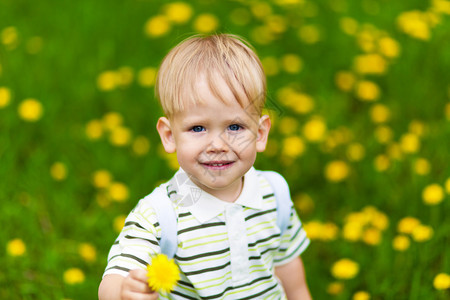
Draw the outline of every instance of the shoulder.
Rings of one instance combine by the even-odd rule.
[[[137,204],[132,211],[132,213],[143,216],[144,218],[148,218],[150,219],[155,218],[155,211],[157,208],[158,203],[165,202],[171,202],[167,195],[167,184],[162,184],[154,189],[151,193],[140,199]]]
[[[289,189],[288,184],[285,178],[279,173],[275,171],[269,170],[255,170],[257,174],[260,178],[262,178],[268,182],[271,186],[275,188],[277,187],[285,189]]]

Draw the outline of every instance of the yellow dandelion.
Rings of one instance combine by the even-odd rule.
[[[327,287],[327,293],[331,295],[337,295],[343,292],[344,288],[344,284],[341,282],[331,282]]]
[[[232,10],[229,16],[230,16],[230,19],[234,24],[242,26],[246,25],[250,22],[251,18],[250,12],[245,8],[241,7],[242,8],[239,8]]]
[[[141,69],[138,74],[138,81],[141,86],[146,87],[150,87],[154,86],[156,78],[157,73],[157,69],[152,67],[146,67],[148,68]]]
[[[0,36],[2,44],[3,44],[10,50],[16,48],[19,42],[19,35],[16,27],[11,26],[3,29]]]
[[[368,27],[359,31],[356,36],[358,45],[362,51],[367,52],[365,53],[374,52],[376,48],[376,46],[375,41],[377,32],[375,28],[372,28]]]
[[[429,40],[431,35],[429,24],[427,23],[427,19],[426,14],[422,12],[417,10],[407,11],[400,14],[397,18],[397,24],[400,30],[412,37],[417,39],[424,40]]]
[[[392,141],[394,135],[392,130],[390,127],[383,125],[382,126],[378,126],[375,130],[374,134],[377,141],[381,144],[386,144]]]
[[[19,116],[24,120],[28,122],[33,122],[37,121],[42,117],[43,113],[43,108],[41,103],[35,99],[26,99],[19,104],[18,110]]]
[[[23,256],[25,254],[26,250],[26,246],[24,242],[20,239],[17,238],[9,241],[6,246],[6,250],[9,255],[15,257]]]
[[[93,185],[97,188],[104,188],[108,187],[111,183],[112,179],[112,177],[111,173],[106,170],[98,170],[97,172],[96,170],[92,176],[92,181]]]
[[[287,29],[287,22],[285,18],[279,15],[271,15],[266,18],[265,19],[265,24],[270,31],[275,34],[280,34],[286,31]]]
[[[355,76],[352,72],[348,71],[339,71],[335,76],[335,82],[338,88],[342,91],[343,91],[347,92],[352,90],[354,86],[356,81],[356,77]]]
[[[389,225],[389,220],[385,213],[377,212],[376,215],[370,222],[374,227],[380,230],[385,230]]]
[[[289,73],[295,74],[300,72],[302,68],[303,64],[303,62],[299,56],[295,54],[285,54],[281,59],[281,63],[283,70],[284,70]]]
[[[431,239],[434,233],[433,227],[421,224],[414,228],[414,229],[412,232],[412,238],[417,242],[423,242],[428,240]]]
[[[105,114],[102,119],[102,123],[104,128],[111,131],[118,127],[122,126],[123,122],[123,118],[121,114],[116,112],[109,112]]]
[[[380,89],[377,84],[371,81],[367,80],[362,80],[357,83],[356,88],[356,95],[360,100],[365,101],[373,101],[377,100],[380,96]]]
[[[333,276],[337,279],[351,279],[355,277],[359,272],[359,264],[349,259],[344,258],[339,260],[332,265],[331,272]]]
[[[446,273],[440,273],[434,278],[433,283],[434,288],[438,290],[445,290],[450,288],[450,275]]]
[[[193,26],[196,31],[202,33],[210,33],[216,31],[219,26],[219,21],[217,17],[215,15],[206,13],[198,16],[197,17],[194,21]]]
[[[379,172],[383,172],[387,170],[390,167],[391,163],[389,159],[386,155],[379,155],[375,157],[374,163],[375,169]]]
[[[134,72],[132,68],[127,66],[126,66],[119,68],[117,72],[117,80],[118,80],[117,84],[122,87],[124,87],[129,86],[132,82],[134,78]]]
[[[336,240],[338,236],[339,230],[339,229],[336,224],[330,222],[326,222],[328,223],[323,224],[321,234],[321,239],[325,241],[329,241]]]
[[[352,300],[370,300],[371,298],[370,294],[368,292],[364,291],[359,291],[357,292],[353,295]]]
[[[370,54],[366,54],[360,55],[355,57],[353,64],[356,71],[360,74],[384,74],[386,71],[388,66],[386,61],[381,55],[374,53]]]
[[[313,142],[319,142],[323,140],[325,136],[327,128],[323,118],[316,116],[314,116],[304,125],[303,130],[303,134],[308,141]]]
[[[423,189],[422,195],[422,199],[424,203],[430,205],[434,205],[438,204],[442,202],[444,197],[444,191],[442,187],[438,184],[430,184]]]
[[[81,269],[77,268],[71,268],[67,270],[66,270],[63,275],[64,282],[65,282],[70,285],[78,284],[83,282],[85,281],[85,277],[84,273]]]
[[[379,244],[381,241],[381,232],[379,229],[375,228],[367,228],[363,233],[362,239],[366,244],[374,246]]]
[[[11,99],[11,92],[9,88],[4,87],[0,87],[0,108],[6,107],[10,103]]]
[[[297,119],[290,117],[284,117],[280,119],[277,127],[278,127],[279,132],[284,135],[291,135],[295,133],[298,129],[298,123]]]
[[[316,25],[303,25],[298,31],[298,35],[301,41],[302,41],[307,44],[314,44],[320,41],[321,37],[321,33],[319,29]]]
[[[378,46],[380,54],[381,54],[388,58],[395,58],[399,56],[400,52],[400,44],[395,40],[389,37],[383,37],[378,40]]]
[[[123,127],[115,127],[112,131],[110,136],[109,139],[112,145],[120,147],[128,145],[131,141],[132,135],[130,129]]]
[[[447,103],[445,106],[444,112],[445,116],[445,117],[449,122],[450,120],[450,103]]]
[[[188,3],[182,2],[171,2],[173,3],[166,4],[163,8],[164,13],[171,22],[179,24],[183,24],[189,21],[191,17],[193,12],[192,8]]]
[[[166,293],[172,291],[180,278],[178,266],[175,263],[173,259],[169,259],[165,254],[159,254],[152,258],[151,264],[147,266],[147,274],[149,287],[154,291]]]
[[[450,194],[450,176],[445,182],[445,189],[447,194]]]
[[[275,38],[275,37],[274,33],[269,30],[266,26],[257,26],[250,30],[250,36],[253,41],[259,44],[264,45],[270,44]]]
[[[55,162],[50,168],[50,173],[53,179],[57,181],[61,181],[65,179],[67,176],[67,169],[65,165],[61,162]]]
[[[359,143],[351,143],[347,148],[347,153],[346,151],[347,156],[350,161],[359,161],[364,158],[365,153],[365,149],[363,145]]]
[[[278,74],[280,69],[280,66],[278,61],[276,57],[268,56],[270,57],[265,57],[261,59],[261,62],[263,66],[265,72],[267,76],[273,76]]]
[[[294,158],[299,156],[303,154],[305,150],[305,146],[303,141],[300,137],[296,136],[291,136],[284,139],[282,145],[282,154],[286,156]]]
[[[347,222],[344,226],[342,232],[342,236],[347,240],[352,242],[356,242],[362,238],[363,230],[363,226],[358,222]]]
[[[113,228],[115,232],[120,233],[123,228],[125,224],[126,216],[124,215],[120,215],[115,218],[114,217],[113,224]]]
[[[403,235],[399,235],[395,237],[394,238],[392,242],[392,246],[395,250],[399,251],[403,251],[407,250],[410,246],[410,240],[407,236]]]
[[[350,172],[350,169],[348,165],[345,161],[337,160],[328,163],[325,168],[325,178],[332,182],[339,182],[345,180],[348,176]]]
[[[390,111],[388,107],[382,104],[376,104],[371,107],[370,114],[371,118],[374,123],[384,123],[388,121],[390,117]]]
[[[97,253],[96,249],[92,244],[88,243],[81,243],[78,248],[78,252],[83,259],[84,260],[87,262],[93,262],[95,261],[97,257]]]
[[[252,4],[250,8],[253,15],[258,18],[262,19],[268,16],[272,13],[272,8],[268,3],[264,2],[254,2],[256,3]]]
[[[314,107],[314,101],[312,97],[306,94],[300,93],[294,93],[290,95],[291,99],[288,101],[292,101],[293,103],[294,104],[290,107],[294,110],[294,112],[301,114],[306,114],[312,111]]]
[[[144,30],[147,35],[148,36],[154,38],[162,36],[166,34],[170,31],[171,27],[170,21],[168,17],[164,15],[159,15],[152,17],[145,23]]]
[[[117,86],[120,80],[119,75],[114,71],[105,71],[101,73],[100,73],[97,78],[97,87],[102,91],[109,91],[114,90]]]
[[[387,148],[387,153],[389,157],[390,158],[399,160],[402,159],[403,154],[401,145],[400,145],[397,143],[390,143]]]
[[[322,233],[322,229],[323,227],[321,222],[317,221],[311,221],[304,224],[304,228],[309,239],[310,238],[312,240],[316,240],[320,238]]]
[[[417,135],[416,135],[412,133],[406,133],[401,137],[400,142],[401,149],[406,153],[415,153],[419,150],[420,146],[420,141]]]
[[[425,175],[429,174],[431,168],[430,164],[428,160],[424,158],[417,158],[414,163],[413,168],[416,174],[421,175]]]
[[[103,134],[103,126],[101,121],[97,120],[91,120],[86,124],[85,131],[86,136],[91,140],[96,140],[100,138]]]
[[[295,206],[303,215],[311,213],[314,210],[315,206],[313,199],[309,195],[305,193],[301,193],[301,194],[296,195],[293,200]]]
[[[423,136],[426,130],[426,126],[425,125],[422,121],[416,120],[412,120],[409,125],[408,128],[409,132],[418,136]]]
[[[142,156],[148,153],[150,146],[150,144],[149,139],[143,136],[137,136],[133,142],[132,147],[134,153],[139,156]]]
[[[340,27],[343,32],[349,35],[354,35],[357,33],[358,27],[359,26],[357,21],[355,19],[348,17],[344,17],[340,19],[339,22]]]
[[[412,217],[405,217],[400,220],[397,225],[397,229],[399,233],[410,234],[411,234],[416,227],[420,225],[420,221],[416,218]]]
[[[127,200],[129,196],[129,192],[127,187],[125,184],[118,182],[112,182],[108,190],[111,200],[118,202],[123,202]]]

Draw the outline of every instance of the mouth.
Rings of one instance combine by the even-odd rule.
[[[235,163],[232,161],[210,161],[206,162],[202,162],[201,165],[208,169],[213,170],[223,170],[227,169],[233,165]]]

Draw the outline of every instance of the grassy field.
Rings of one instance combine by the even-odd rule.
[[[170,178],[177,167],[174,157],[163,152],[154,126],[162,111],[154,97],[154,75],[164,54],[180,41],[194,33],[226,32],[241,35],[253,44],[264,65],[268,79],[267,111],[272,117],[273,127],[267,151],[257,158],[256,168],[280,171],[290,183],[293,199],[312,242],[303,257],[311,291],[315,299],[450,299],[450,271],[450,163],[450,1],[325,0],[217,1],[166,2],[153,0],[95,1],[48,1],[0,0],[0,265],[0,299],[95,299],[110,246],[119,232],[126,214],[159,183]]]

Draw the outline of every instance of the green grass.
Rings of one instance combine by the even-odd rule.
[[[268,44],[259,44],[252,39],[252,30],[265,22],[251,14],[252,1],[219,1],[207,0],[191,2],[194,16],[185,24],[174,25],[168,34],[153,39],[144,34],[144,25],[148,19],[162,12],[162,3],[154,0],[100,1],[44,1],[34,4],[21,0],[0,0],[0,37],[5,28],[14,27],[19,35],[16,45],[12,48],[0,40],[0,87],[7,87],[12,93],[10,104],[0,108],[0,258],[0,299],[95,299],[109,249],[117,234],[112,227],[114,219],[129,212],[141,197],[147,195],[158,183],[170,178],[174,171],[161,151],[154,124],[161,113],[152,88],[141,86],[137,79],[139,71],[147,67],[157,67],[168,50],[181,40],[194,33],[193,21],[200,13],[212,13],[218,18],[220,25],[217,31],[242,35],[254,45],[261,58],[271,56],[279,58],[288,53],[295,53],[303,60],[303,69],[296,75],[281,70],[278,74],[268,77],[269,98],[276,102],[279,88],[290,85],[313,97],[316,106],[312,112],[302,116],[279,104],[281,111],[272,113],[275,120],[270,140],[279,147],[273,155],[262,154],[257,158],[256,168],[279,170],[290,183],[292,195],[306,193],[313,199],[314,209],[298,212],[305,224],[313,220],[334,223],[342,230],[346,215],[371,205],[386,215],[390,223],[378,245],[370,246],[361,241],[349,242],[339,233],[336,239],[328,242],[314,240],[303,256],[309,284],[315,299],[350,299],[355,292],[365,290],[375,299],[449,299],[449,290],[439,291],[432,286],[435,275],[450,272],[450,226],[446,219],[450,206],[448,190],[441,204],[429,206],[422,201],[422,190],[434,182],[443,187],[449,178],[450,122],[449,118],[450,88],[450,16],[442,13],[439,25],[431,29],[430,40],[421,41],[402,32],[396,24],[396,17],[407,10],[427,11],[431,6],[431,1],[392,2],[383,0],[347,1],[303,1],[307,4],[287,8],[270,1],[259,1],[270,5],[273,13],[287,19],[287,29]],[[354,57],[363,53],[354,36],[346,35],[338,25],[342,17],[351,17],[361,24],[370,24],[398,42],[401,48],[400,56],[392,60],[385,74],[364,76],[380,85],[381,97],[373,103],[360,101],[353,92],[340,91],[334,82],[337,71],[351,70]],[[373,135],[377,125],[371,121],[370,111],[375,103],[384,104],[391,111],[391,119],[385,124],[393,130],[393,143],[398,143],[413,121],[420,121],[426,131],[420,138],[420,148],[415,153],[404,153],[400,159],[391,159],[391,166],[383,172],[375,170],[374,158],[387,152],[389,147],[378,142]],[[134,154],[131,146],[116,147],[110,143],[107,134],[95,141],[88,139],[85,133],[86,123],[112,111],[119,112],[133,137],[144,136],[150,141],[150,150],[144,157]],[[310,143],[303,137],[302,126],[314,115],[322,116],[327,126],[327,136],[343,126],[352,133],[352,139],[324,152],[324,142]],[[435,230],[432,238],[424,242],[411,241],[411,246],[404,252],[393,250],[392,241],[397,234],[397,222],[408,215],[414,217]],[[115,181],[124,183],[129,189],[129,199],[122,203],[111,201],[104,207],[95,200],[100,190],[92,185],[93,172],[102,169],[108,170]],[[286,158],[282,153],[282,143],[285,137],[277,127],[281,118],[294,117],[300,125],[293,131],[306,143],[306,151],[300,157]],[[133,69],[134,79],[129,85],[109,91],[99,90],[96,79],[104,71],[126,67]],[[355,278],[341,281],[333,277],[330,271],[332,264],[345,256],[360,264],[360,271]],[[35,98],[43,105],[44,115],[36,122],[25,122],[17,112],[20,103],[26,98]],[[344,160],[350,167],[350,175],[343,182],[332,183],[323,175],[326,164],[334,160]],[[299,40],[298,29],[310,24],[317,25],[322,37],[316,44],[308,44]],[[346,149],[350,142],[359,142],[365,149],[365,157],[356,163],[348,160]],[[86,277],[82,283],[71,285],[64,281],[63,273],[70,268],[80,268]],[[13,257],[6,252],[7,242],[20,238],[26,246],[25,255]],[[90,243],[98,251],[94,262],[86,262],[78,252],[80,243]],[[67,176],[62,182],[51,178],[50,169],[55,162],[61,162],[67,167]],[[237,7],[248,13],[248,25],[234,24],[229,16]],[[430,173],[418,175],[412,167],[417,158],[424,158],[430,163]],[[32,37],[42,38],[42,49],[33,55],[26,47]],[[329,283],[340,281],[344,287],[339,295],[330,295],[327,291]],[[339,10],[336,3],[346,4]]]

